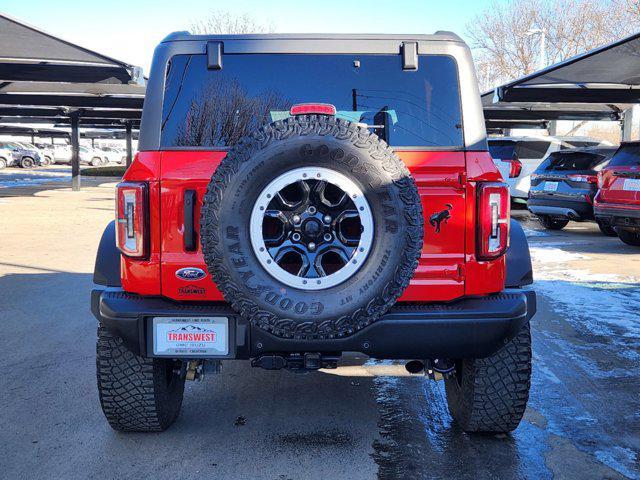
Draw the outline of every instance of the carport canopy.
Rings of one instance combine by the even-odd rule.
[[[0,124],[44,123],[57,124],[69,124],[72,149],[72,174],[74,191],[79,189],[79,130],[81,126],[96,128],[124,128],[127,142],[127,162],[132,160],[131,141],[133,129],[139,127],[145,92],[145,81],[141,69],[61,39],[6,15],[0,13]]]
[[[621,120],[625,110],[640,102],[640,32],[603,47],[597,48],[500,86],[482,95],[485,119],[494,123],[522,121],[580,120]]]

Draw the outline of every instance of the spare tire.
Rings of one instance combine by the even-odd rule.
[[[345,337],[380,319],[407,287],[417,266],[422,246],[423,230],[422,208],[416,185],[404,164],[384,141],[353,122],[322,115],[300,115],[266,125],[243,139],[231,149],[214,173],[208,186],[201,212],[201,239],[205,262],[219,289],[231,306],[255,326],[281,338],[316,339]]]

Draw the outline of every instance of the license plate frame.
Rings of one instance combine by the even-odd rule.
[[[555,192],[557,191],[559,182],[555,181],[545,181],[543,189],[546,192]]]
[[[625,191],[629,191],[640,192],[640,179],[632,178],[625,178],[623,184],[623,190]]]
[[[203,357],[208,358],[230,358],[232,354],[234,331],[233,325],[229,317],[225,316],[157,316],[149,318],[149,326],[150,338],[149,345],[154,357],[189,358]]]

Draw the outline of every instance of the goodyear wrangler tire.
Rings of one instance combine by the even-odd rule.
[[[201,239],[205,261],[214,280],[227,301],[252,324],[281,338],[314,339],[344,337],[376,321],[392,306],[408,285],[417,265],[422,246],[423,224],[422,209],[416,186],[406,167],[389,146],[366,129],[336,117],[310,115],[293,117],[267,125],[247,137],[232,149],[216,170],[208,187],[201,213]]]
[[[97,380],[100,401],[103,412],[111,427],[119,431],[152,432],[162,431],[169,427],[179,415],[183,398],[185,378],[179,373],[180,365],[171,359],[145,358],[134,354],[125,347],[122,338],[99,324],[96,354]]]
[[[446,396],[450,413],[456,422],[464,431],[472,433],[505,433],[513,431],[519,424],[525,412],[529,396],[531,372],[531,343],[530,326],[528,321],[516,336],[500,350],[490,357],[481,359],[465,359],[457,362],[455,373],[453,377],[445,379]]]

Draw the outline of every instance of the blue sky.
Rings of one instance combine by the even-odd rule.
[[[266,0],[194,1],[140,0],[90,1],[68,0],[55,2],[50,0],[0,0],[0,11],[70,41],[113,57],[143,67],[148,75],[153,48],[168,33],[178,30],[186,30],[192,22],[207,16],[207,12],[218,9],[239,13],[248,13],[273,25],[277,32],[306,33],[431,33],[437,30],[452,30],[464,37],[466,24],[478,13],[491,5],[490,0],[358,0]]]

